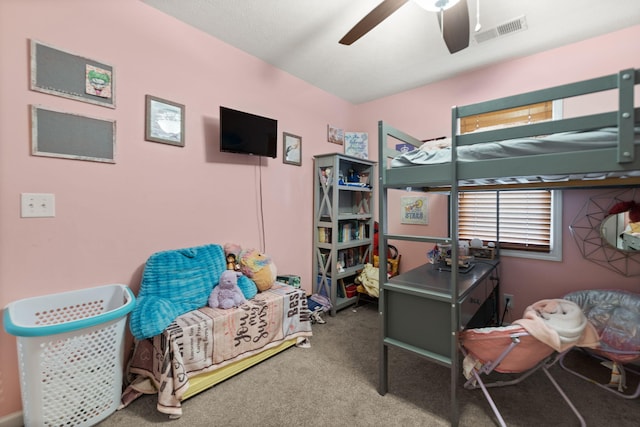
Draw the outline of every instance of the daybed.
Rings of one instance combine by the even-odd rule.
[[[640,70],[628,69],[611,75],[452,109],[451,146],[438,152],[411,151],[404,154],[394,148],[401,143],[421,147],[422,141],[381,121],[379,125],[379,212],[380,232],[379,253],[386,253],[389,241],[398,240],[442,244],[458,241],[458,192],[469,190],[515,188],[562,188],[640,185],[640,113],[634,102],[634,90],[640,79]],[[423,283],[398,283],[397,278],[380,281],[379,309],[382,315],[381,359],[379,393],[385,394],[387,389],[388,346],[401,348],[451,368],[451,424],[458,425],[456,392],[459,367],[457,339],[465,297],[459,283],[464,276],[456,268],[451,272],[448,292],[429,292]],[[570,98],[610,90],[617,92],[619,108],[615,111],[458,135],[458,121],[465,117],[538,103]],[[390,234],[389,218],[388,193],[390,189],[401,190],[447,191],[450,195],[449,237]],[[449,345],[438,351],[429,350],[393,336],[395,332],[389,322],[399,316],[410,317],[412,308],[423,306],[426,299],[448,304],[449,310],[441,316],[451,320],[423,327],[426,335],[448,335]],[[458,265],[458,245],[454,244],[451,251],[451,265]],[[380,278],[387,278],[386,264],[380,264]],[[408,303],[401,306],[392,303],[400,299]],[[579,136],[586,140],[578,143]],[[551,151],[561,147],[560,152]]]
[[[183,414],[180,402],[294,345],[308,345],[307,339],[312,335],[310,316],[304,291],[277,281],[270,289],[260,292],[246,280],[240,287],[248,300],[239,307],[228,309],[207,307],[207,299],[226,266],[224,251],[220,245],[206,245],[199,247],[160,252],[152,255],[146,263],[137,305],[129,320],[132,332],[137,339],[127,372],[130,383],[123,394],[120,410],[142,394],[158,394],[157,410],[176,418]]]

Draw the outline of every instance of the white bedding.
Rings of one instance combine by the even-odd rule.
[[[457,157],[459,161],[464,162],[541,154],[567,152],[616,147],[617,141],[617,128],[612,127],[597,130],[560,133],[538,138],[525,138],[461,146],[457,148]],[[402,154],[392,159],[391,168],[415,165],[422,165],[446,163],[451,161],[451,147],[433,149],[433,144],[425,144],[425,146]],[[634,141],[640,144],[640,127],[636,127]]]

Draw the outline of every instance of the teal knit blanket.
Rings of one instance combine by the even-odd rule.
[[[206,305],[209,296],[213,288],[218,284],[221,274],[226,268],[225,252],[222,246],[213,244],[203,246],[157,252],[150,256],[145,265],[136,306],[130,316],[130,328],[134,337],[139,340],[151,337],[161,333],[178,316]],[[254,291],[250,298],[256,295]]]

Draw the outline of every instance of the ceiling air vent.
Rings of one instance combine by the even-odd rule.
[[[522,16],[487,30],[479,32],[474,34],[474,38],[477,44],[481,43],[503,36],[517,32],[519,32],[527,29],[527,25],[525,16]]]

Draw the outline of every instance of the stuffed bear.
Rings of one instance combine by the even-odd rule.
[[[246,302],[246,300],[238,284],[238,278],[242,274],[232,270],[225,270],[220,277],[218,285],[213,288],[208,300],[208,305],[213,308],[218,308],[227,309],[237,307]]]
[[[264,291],[270,289],[276,281],[277,269],[270,257],[255,249],[242,250],[239,258],[240,268],[241,272],[254,281],[259,291]]]

